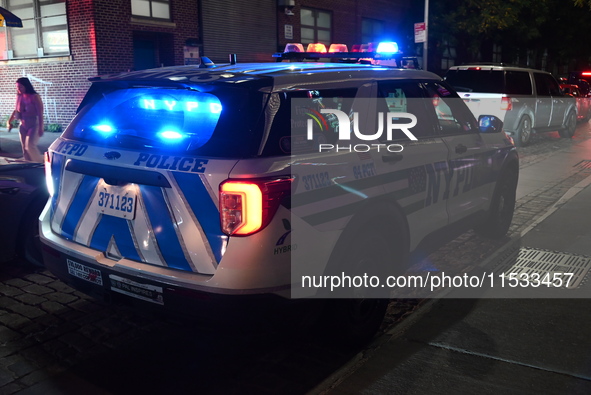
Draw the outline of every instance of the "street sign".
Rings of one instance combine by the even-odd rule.
[[[415,23],[414,26],[414,31],[415,43],[421,43],[426,42],[426,23],[422,22],[424,23]]]

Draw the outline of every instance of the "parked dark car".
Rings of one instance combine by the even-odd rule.
[[[19,256],[32,264],[42,266],[42,259],[39,237],[38,218],[48,199],[48,194],[46,186],[44,168],[43,164],[5,157],[0,157],[0,205],[1,209],[0,220],[0,262],[6,262]]]

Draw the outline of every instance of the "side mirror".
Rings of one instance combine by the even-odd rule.
[[[479,127],[480,132],[485,133],[494,133],[501,132],[503,128],[503,123],[498,117],[491,115],[480,115],[478,119]]]

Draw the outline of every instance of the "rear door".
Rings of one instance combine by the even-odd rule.
[[[448,165],[451,176],[449,188],[446,192],[447,207],[450,223],[458,221],[487,208],[489,203],[491,185],[487,183],[485,172],[488,148],[478,130],[476,121],[462,101],[445,86],[437,82],[430,82],[425,84],[432,100],[428,101],[430,114],[437,126],[438,130],[449,150]]]
[[[533,128],[546,128],[550,126],[552,121],[553,102],[552,93],[552,81],[549,79],[547,74],[535,72],[534,75],[534,79],[536,87],[536,97],[535,118]]]
[[[447,145],[438,134],[432,119],[427,112],[425,92],[419,81],[380,81],[378,85],[377,113],[406,113],[414,115],[418,121],[415,127],[409,129],[418,140],[413,141],[400,130],[396,130],[392,142],[400,144],[403,148],[401,152],[395,153],[382,151],[374,156],[375,166],[382,178],[390,180],[385,185],[385,192],[397,200],[407,216],[412,241],[416,243],[432,232],[445,227],[448,223],[448,214],[446,206],[450,190],[452,173],[449,165]],[[408,123],[409,119],[399,118],[396,123]],[[376,130],[374,125],[370,125],[367,130]],[[387,143],[383,138],[380,142]]]
[[[560,86],[556,80],[552,75],[546,75],[550,89],[550,93],[552,97],[552,104],[553,108],[552,113],[551,126],[558,127],[562,126],[564,122],[567,112],[574,101],[571,96],[564,95],[560,88]]]

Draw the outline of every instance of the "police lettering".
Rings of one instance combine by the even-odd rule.
[[[134,163],[135,166],[144,166],[149,168],[153,168],[169,170],[177,170],[187,172],[204,173],[206,164],[208,163],[208,160],[200,159],[189,157],[182,157],[156,154],[140,153],[137,160]]]
[[[485,184],[486,180],[480,175],[476,173],[474,163],[478,160],[474,157],[469,157],[456,160],[435,162],[435,163],[425,165],[427,177],[427,188],[425,202],[425,206],[437,203],[439,199],[446,200],[451,197],[455,197],[472,189]],[[441,186],[444,186],[443,195],[440,195]]]
[[[84,144],[73,143],[65,141],[61,141],[55,150],[55,152],[67,155],[82,156],[87,150],[88,146]]]

